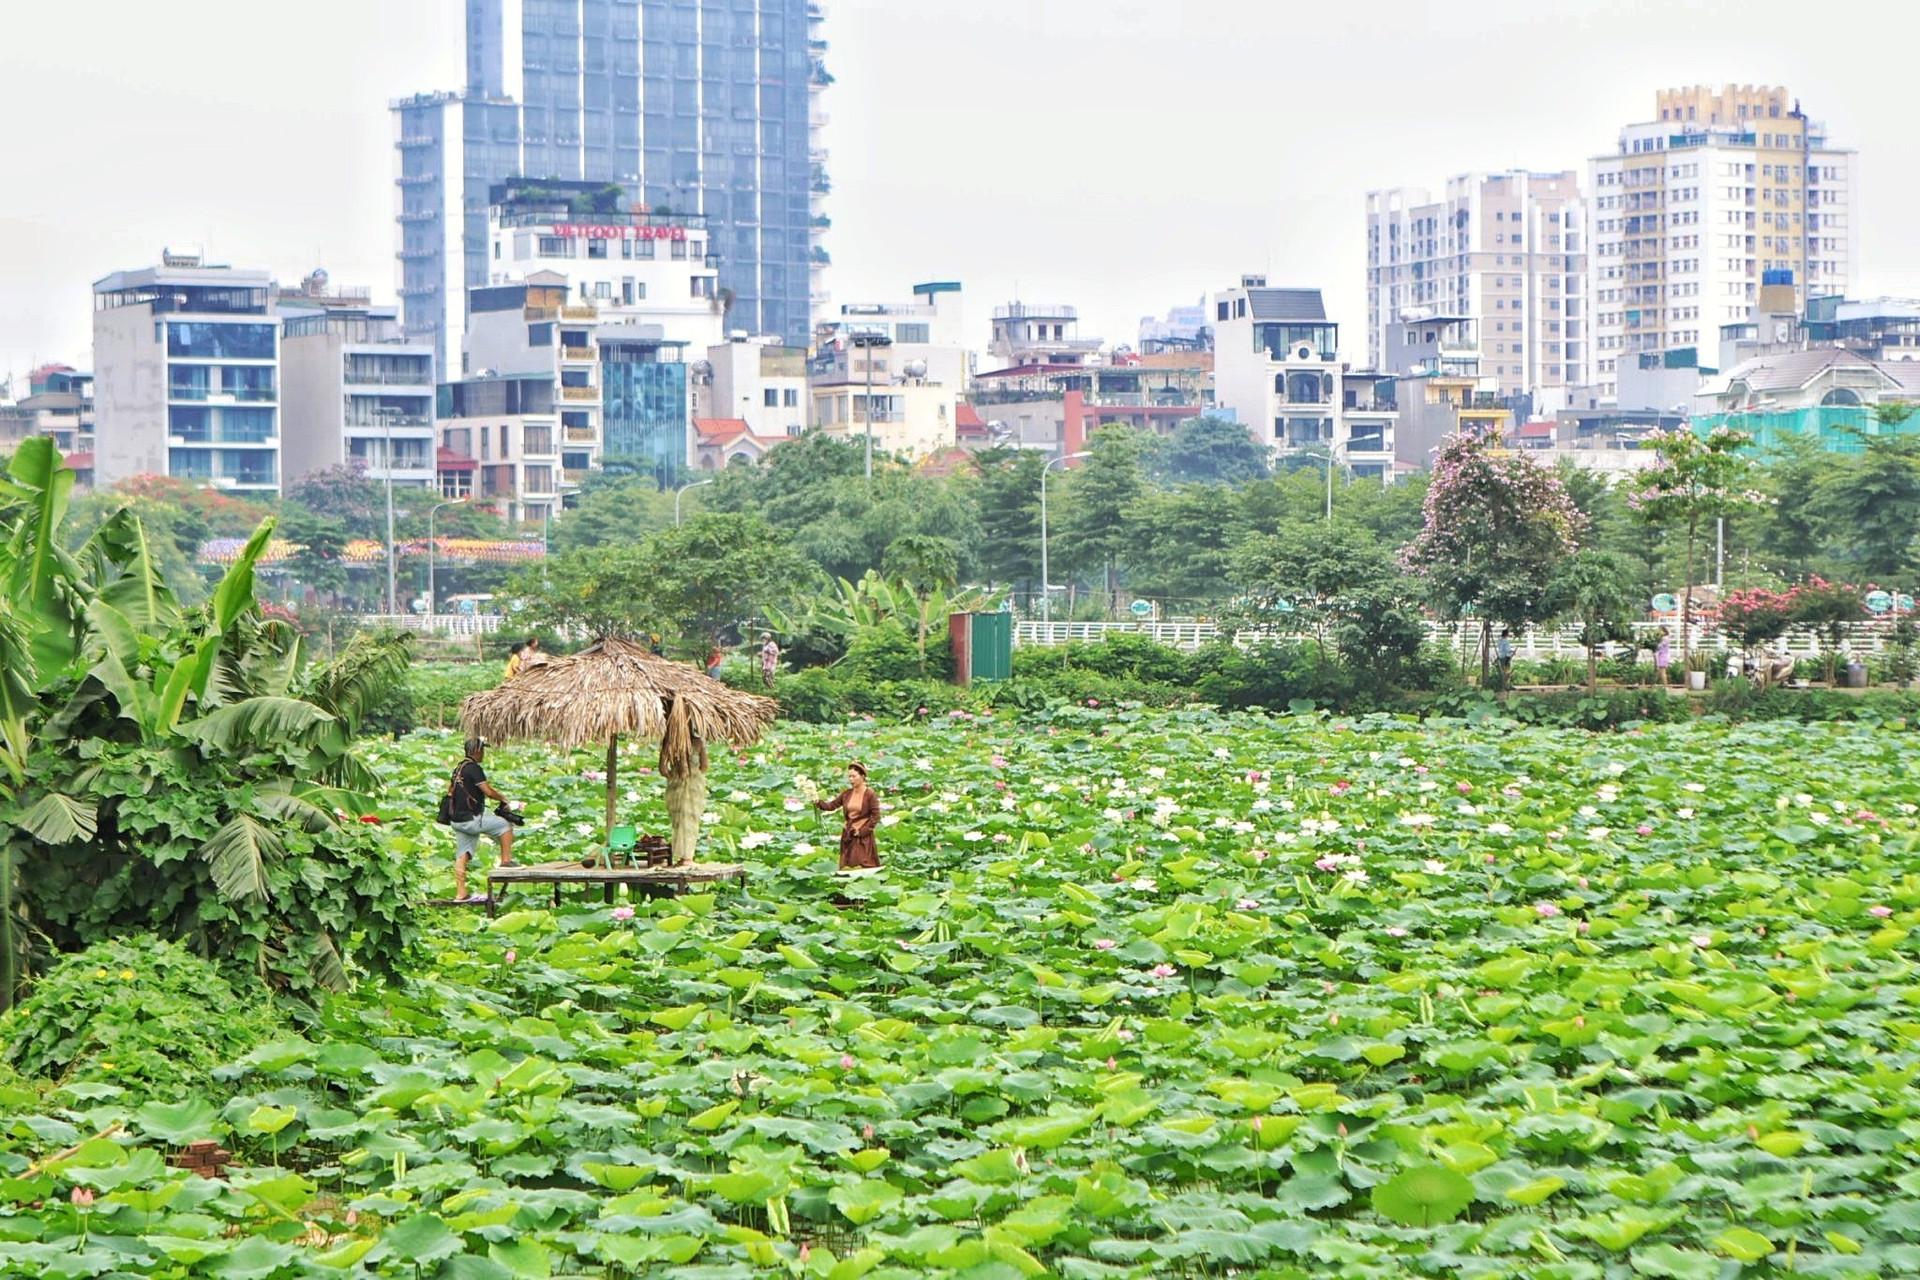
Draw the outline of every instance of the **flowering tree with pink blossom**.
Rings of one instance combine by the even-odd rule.
[[[1766,496],[1751,487],[1754,463],[1743,451],[1753,438],[1748,434],[1721,426],[1703,436],[1685,428],[1658,433],[1651,439],[1651,447],[1658,456],[1654,465],[1636,476],[1637,488],[1628,494],[1628,505],[1651,525],[1682,530],[1685,538],[1685,578],[1681,611],[1681,652],[1689,654],[1695,562],[1701,534],[1713,521],[1766,504]]]
[[[1487,678],[1492,623],[1521,628],[1551,612],[1550,585],[1557,565],[1575,550],[1584,520],[1556,474],[1524,454],[1505,450],[1496,429],[1458,431],[1445,439],[1437,453],[1424,506],[1424,527],[1402,554],[1403,565],[1424,579],[1434,603],[1452,618],[1472,607],[1482,618],[1481,650],[1482,682]]]

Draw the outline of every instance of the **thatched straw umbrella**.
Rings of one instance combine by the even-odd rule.
[[[460,710],[464,730],[490,740],[537,739],[566,748],[607,743],[605,828],[609,836],[616,823],[618,742],[623,733],[661,739],[660,769],[667,782],[667,801],[673,827],[673,853],[676,863],[692,862],[705,795],[706,741],[719,738],[743,746],[754,742],[777,714],[778,704],[771,698],[739,692],[693,668],[658,657],[639,644],[622,639],[604,639],[575,654],[524,670],[498,688],[466,696]]]

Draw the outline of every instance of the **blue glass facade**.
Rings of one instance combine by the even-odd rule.
[[[689,452],[688,373],[685,362],[650,360],[632,348],[607,347],[602,364],[602,414],[605,459],[627,464],[651,474],[662,487],[674,485],[685,466]]]

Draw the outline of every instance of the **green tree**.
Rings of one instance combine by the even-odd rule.
[[[1580,515],[1554,473],[1523,454],[1503,449],[1497,431],[1461,431],[1447,437],[1438,451],[1424,506],[1425,525],[1405,553],[1406,564],[1426,580],[1431,598],[1451,617],[1460,616],[1471,606],[1482,618],[1481,680],[1488,678],[1491,625],[1524,626],[1548,613],[1548,585],[1558,563],[1573,551],[1580,528]]]
[[[1659,461],[1634,478],[1639,488],[1629,496],[1629,502],[1648,522],[1683,534],[1684,572],[1681,625],[1682,653],[1690,653],[1693,590],[1700,537],[1716,519],[1741,513],[1764,501],[1764,497],[1751,487],[1753,464],[1743,452],[1752,437],[1721,425],[1704,436],[1685,429],[1658,433],[1651,442]]]
[[[1079,573],[1099,572],[1110,613],[1117,598],[1119,569],[1129,541],[1129,523],[1144,487],[1140,458],[1143,447],[1136,433],[1125,427],[1104,427],[1094,433],[1089,442],[1091,456],[1068,475],[1055,537],[1061,562]]]
[[[1041,469],[1047,460],[1039,452],[997,447],[975,455],[978,477],[975,494],[981,536],[981,569],[989,582],[1031,585],[1039,580],[1039,492]]]
[[[1253,535],[1241,543],[1233,555],[1233,581],[1243,600],[1242,615],[1258,625],[1282,618],[1313,633],[1324,654],[1333,637],[1333,629],[1343,620],[1348,602],[1359,592],[1382,584],[1394,575],[1387,553],[1367,531],[1340,522],[1332,526],[1302,518],[1285,525],[1278,533]]]
[[[1843,461],[1835,455],[1827,455],[1811,498],[1799,518],[1817,523],[1829,544],[1842,559],[1849,573],[1874,582],[1910,581],[1916,566],[1915,530],[1920,527],[1920,438],[1858,433],[1863,452]],[[1913,406],[1880,406],[1911,411]]]
[[[1823,477],[1846,469],[1843,457],[1825,452],[1816,436],[1793,436],[1782,440],[1759,473],[1759,480],[1770,501],[1756,506],[1750,518],[1757,524],[1753,539],[1781,573],[1796,576],[1812,571],[1825,550],[1821,504]]]
[[[1268,450],[1255,441],[1245,425],[1209,415],[1204,415],[1181,422],[1154,457],[1154,476],[1163,482],[1173,484],[1187,483],[1237,485],[1269,475]]]
[[[662,490],[648,478],[594,473],[582,488],[577,507],[568,509],[554,520],[550,536],[550,551],[557,556],[583,549],[630,544],[673,523],[674,493]],[[708,486],[687,491],[681,498],[682,518],[700,511]]]
[[[918,606],[916,643],[922,667],[926,657],[926,642],[930,624],[927,608],[935,595],[949,590],[957,584],[959,559],[955,545],[947,539],[921,534],[909,534],[897,539],[887,547],[883,560],[882,574],[904,585]]]
[[[1130,544],[1126,556],[1129,586],[1135,593],[1199,605],[1221,600],[1230,593],[1232,550],[1240,535],[1237,505],[1230,490],[1220,484],[1188,484],[1172,490],[1146,491],[1130,520]]]
[[[337,520],[351,539],[385,539],[386,502],[384,486],[368,475],[364,467],[342,465],[311,472],[286,488],[285,498],[315,514]]]
[[[1548,584],[1548,608],[1556,615],[1567,618],[1577,627],[1580,641],[1587,651],[1589,692],[1597,688],[1598,651],[1609,642],[1628,642],[1633,639],[1632,620],[1640,614],[1638,593],[1633,582],[1633,571],[1627,563],[1611,553],[1591,549],[1579,551],[1559,562]]]
[[[281,526],[284,536],[296,549],[286,561],[286,568],[302,583],[316,591],[326,593],[335,604],[339,593],[347,585],[348,575],[343,555],[347,538],[344,524],[336,518],[318,515],[297,504],[289,504]]]

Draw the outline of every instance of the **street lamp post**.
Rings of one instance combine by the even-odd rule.
[[[1041,566],[1042,608],[1043,622],[1050,623],[1050,595],[1051,591],[1048,543],[1048,517],[1046,477],[1049,470],[1070,460],[1092,456],[1089,451],[1080,451],[1049,460],[1043,467],[1041,481],[1041,542],[1042,562]]]
[[[447,506],[463,504],[470,501],[471,495],[445,501],[434,505],[429,509],[428,586],[428,618],[437,617],[437,595],[435,577],[437,544],[434,533],[434,525],[437,511]]]
[[[872,476],[873,433],[873,347],[891,347],[893,338],[883,333],[859,332],[850,335],[853,345],[865,351],[865,380],[866,384],[865,417],[865,478],[870,487]]]
[[[374,411],[383,428],[383,469],[385,480],[387,585],[387,612],[389,617],[397,616],[396,557],[394,529],[393,482],[393,460],[391,427],[395,410],[387,406],[381,406]]]
[[[676,528],[681,526],[681,496],[689,489],[714,483],[714,479],[705,479],[699,481],[691,482],[678,488],[675,493],[674,522]]]

